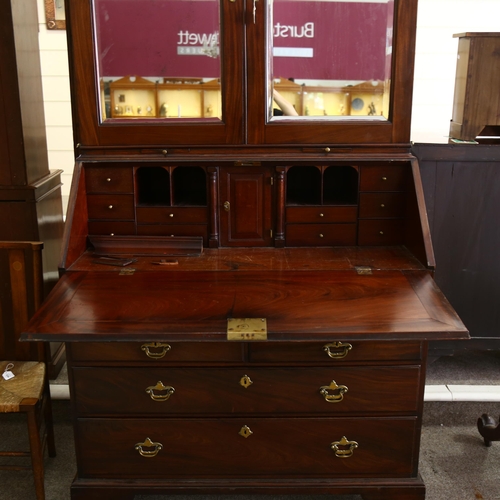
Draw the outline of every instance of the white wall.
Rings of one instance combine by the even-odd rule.
[[[482,31],[500,31],[500,23],[498,15],[500,0],[419,0],[419,6],[417,24],[417,39],[411,137],[413,142],[448,143],[449,122],[451,118],[458,40],[452,36],[456,33]],[[46,118],[49,161],[50,169],[63,169],[63,203],[66,208],[74,161],[66,41],[66,33],[62,31],[50,31],[46,29],[43,0],[37,0],[39,10],[41,65]]]

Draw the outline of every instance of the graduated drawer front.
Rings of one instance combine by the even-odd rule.
[[[356,222],[357,214],[357,206],[349,206],[327,207],[318,206],[316,207],[290,207],[286,208],[286,223],[321,223],[344,222]]]
[[[136,231],[135,221],[97,221],[93,220],[88,222],[88,229],[90,235],[134,235]]]
[[[77,396],[77,411],[79,415],[99,414],[103,415],[186,414],[194,415],[240,413],[244,414],[257,413],[285,414],[300,413],[334,415],[349,412],[359,414],[391,412],[416,412],[418,405],[420,366],[402,366],[398,367],[352,367],[307,369],[281,368],[258,368],[246,367],[225,369],[209,368],[103,368],[73,368],[74,389]]]
[[[405,200],[406,198],[404,193],[384,192],[378,193],[361,193],[360,197],[359,218],[381,218],[402,217],[405,212]]]
[[[112,167],[90,166],[85,166],[85,173],[86,189],[88,193],[133,193],[133,172],[131,167]]]
[[[360,191],[405,191],[409,177],[410,171],[409,165],[407,166],[361,166],[360,183]]]
[[[417,419],[412,417],[402,418],[349,418],[292,418],[160,419],[78,419],[76,433],[81,446],[77,444],[79,477],[139,478],[268,477],[272,476],[309,477],[409,477],[415,472]],[[337,457],[331,443],[340,443],[343,436],[358,445],[348,458]],[[159,451],[155,457],[143,457],[140,451]],[[158,445],[149,448],[144,445],[147,438]],[[240,433],[246,425],[249,436],[244,438]]]
[[[336,224],[286,224],[286,246],[325,246],[352,245],[356,245],[356,224],[345,224],[340,223]]]
[[[89,194],[87,197],[89,219],[109,219],[134,220],[135,216],[134,209],[134,199],[133,195],[117,194]]]
[[[207,207],[137,207],[137,218],[138,224],[188,224],[207,223]]]
[[[241,362],[243,358],[242,343],[220,342],[192,343],[152,342],[146,341],[144,342],[119,342],[97,343],[92,342],[72,343],[67,343],[66,348],[71,359],[75,362],[141,362],[147,364],[153,364],[158,363],[168,365],[175,363],[212,363]]]
[[[404,219],[364,219],[359,221],[358,244],[362,246],[373,245],[398,245],[404,243]]]
[[[404,362],[413,360],[418,361],[422,359],[422,347],[419,341],[368,342],[348,342],[340,340],[332,339],[328,342],[288,342],[265,343],[259,342],[249,344],[249,361],[254,362],[295,363],[312,363],[335,366],[351,362],[361,362],[372,361],[381,362],[395,360]]]

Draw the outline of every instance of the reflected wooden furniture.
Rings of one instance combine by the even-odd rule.
[[[0,241],[40,241],[44,242],[43,263],[44,293],[49,293],[58,279],[58,257],[60,252],[64,225],[61,196],[61,170],[49,170],[47,151],[38,37],[39,29],[36,5],[26,0],[8,0],[0,5],[0,28],[3,34],[0,62],[0,106],[3,110],[0,117]],[[49,353],[47,360],[50,378],[55,378],[64,363],[64,346],[60,343],[53,343],[48,347]]]
[[[468,338],[467,330],[433,280],[434,259],[418,163],[409,150],[410,100],[417,1],[396,0],[391,85],[391,119],[267,120],[266,1],[253,22],[253,1],[219,3],[224,27],[220,30],[221,55],[222,120],[100,120],[91,13],[83,1],[67,1],[73,97],[78,147],[61,262],[63,277],[22,334],[25,341],[66,341],[78,471],[71,487],[71,499],[130,500],[138,494],[359,494],[366,500],[423,500],[426,491],[418,467],[427,348],[429,340]]]
[[[450,137],[461,140],[470,141],[481,135],[490,135],[497,136],[497,142],[500,134],[500,100],[498,94],[498,89],[500,85],[500,33],[474,32],[453,35],[459,39],[458,46],[458,53],[453,110],[450,126]]]
[[[14,377],[8,380],[0,377],[0,425],[2,413],[22,413],[26,414],[30,451],[23,451],[13,450],[0,452],[0,457],[8,457],[13,459],[25,457],[31,457],[32,467],[15,464],[0,464],[0,470],[33,470],[36,495],[37,500],[45,500],[44,479],[44,452],[47,447],[50,458],[56,455],[48,378],[44,362],[16,361],[0,361],[0,373],[4,374],[6,370],[12,373]],[[4,489],[4,494],[9,494]]]

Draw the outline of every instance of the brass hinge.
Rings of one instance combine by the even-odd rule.
[[[271,228],[270,233],[270,237],[273,238],[273,231]]]
[[[270,183],[272,187],[274,184],[274,177],[270,177]]]

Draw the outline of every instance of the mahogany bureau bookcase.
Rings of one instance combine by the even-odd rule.
[[[128,500],[139,494],[359,494],[366,500],[422,500],[426,487],[417,473],[428,340],[468,338],[468,332],[433,280],[434,260],[417,161],[410,153],[409,134],[417,0],[383,0],[371,3],[249,0],[69,0],[66,4],[76,147],[76,162],[67,219],[60,281],[23,333],[24,340],[66,342],[78,470],[71,487],[71,499]]]

